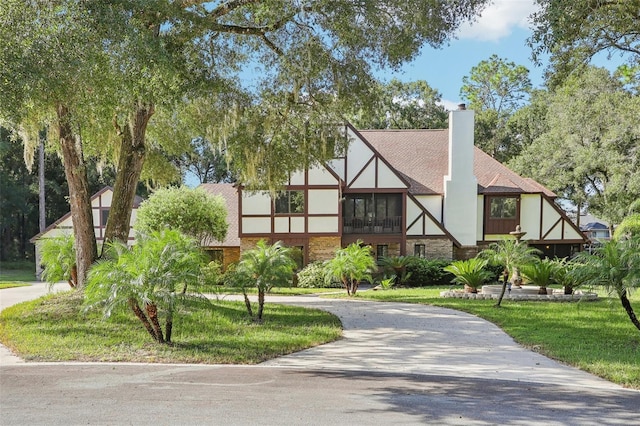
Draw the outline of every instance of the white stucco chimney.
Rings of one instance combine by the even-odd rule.
[[[444,178],[444,212],[443,219],[445,227],[463,246],[475,246],[477,242],[477,180],[473,172],[474,154],[474,111],[465,109],[462,103],[459,110],[449,112],[448,173]]]

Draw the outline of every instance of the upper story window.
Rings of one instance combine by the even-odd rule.
[[[305,203],[304,196],[304,191],[298,190],[294,190],[290,191],[283,191],[278,194],[274,202],[275,214],[287,214],[304,213],[304,207]]]
[[[485,200],[485,234],[507,234],[515,229],[519,223],[520,211],[520,200],[519,196],[487,196]]]
[[[490,200],[490,218],[495,219],[515,219],[517,216],[517,199],[513,197],[492,197]]]

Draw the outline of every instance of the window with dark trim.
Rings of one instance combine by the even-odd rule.
[[[517,214],[517,199],[513,197],[490,197],[490,218],[495,219],[515,219]]]
[[[485,234],[507,234],[515,229],[519,223],[520,209],[519,196],[488,196],[485,200]]]
[[[110,209],[101,209],[100,212],[100,222],[102,227],[106,227],[107,222],[108,220]]]
[[[290,191],[281,191],[276,197],[274,203],[274,209],[276,214],[281,214],[304,213],[304,207],[305,203],[304,196],[304,191],[298,190],[292,190]]]
[[[224,250],[222,249],[208,249],[210,250],[206,250],[206,251],[209,256],[210,260],[218,263],[223,266],[224,256]]]
[[[425,258],[426,256],[426,245],[424,244],[415,244],[414,247],[414,256],[422,258]]]
[[[381,244],[376,246],[376,257],[378,262],[380,262],[383,258],[388,256],[388,245]]]

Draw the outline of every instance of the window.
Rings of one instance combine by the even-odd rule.
[[[426,245],[424,244],[415,244],[414,247],[414,256],[422,258],[425,258],[426,256]]]
[[[485,234],[507,234],[515,229],[519,222],[520,213],[519,196],[488,196],[485,200]]]
[[[304,191],[281,191],[277,196],[274,203],[275,207],[275,213],[280,214],[304,213]]]
[[[512,197],[492,197],[490,203],[490,218],[495,219],[515,219],[517,214],[517,199]]]
[[[100,212],[100,222],[102,227],[106,227],[106,226],[108,219],[110,210],[108,209],[101,209]]]
[[[223,266],[224,257],[224,253],[223,249],[209,249],[211,250],[207,250],[210,260],[218,263]]]
[[[376,248],[376,257],[378,262],[380,262],[383,258],[388,256],[388,245],[377,245]]]

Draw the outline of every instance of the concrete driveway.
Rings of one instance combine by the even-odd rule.
[[[402,424],[487,425],[491,424],[598,425],[639,424],[640,392],[625,389],[522,348],[493,324],[461,312],[420,305],[321,299],[316,297],[267,297],[267,303],[290,303],[328,310],[342,318],[345,339],[253,366],[62,363],[21,363],[13,357],[0,356],[0,425],[149,424],[160,425],[187,424],[314,424]],[[19,289],[1,290],[0,307],[13,297],[35,297],[45,289],[39,284],[17,296]]]

